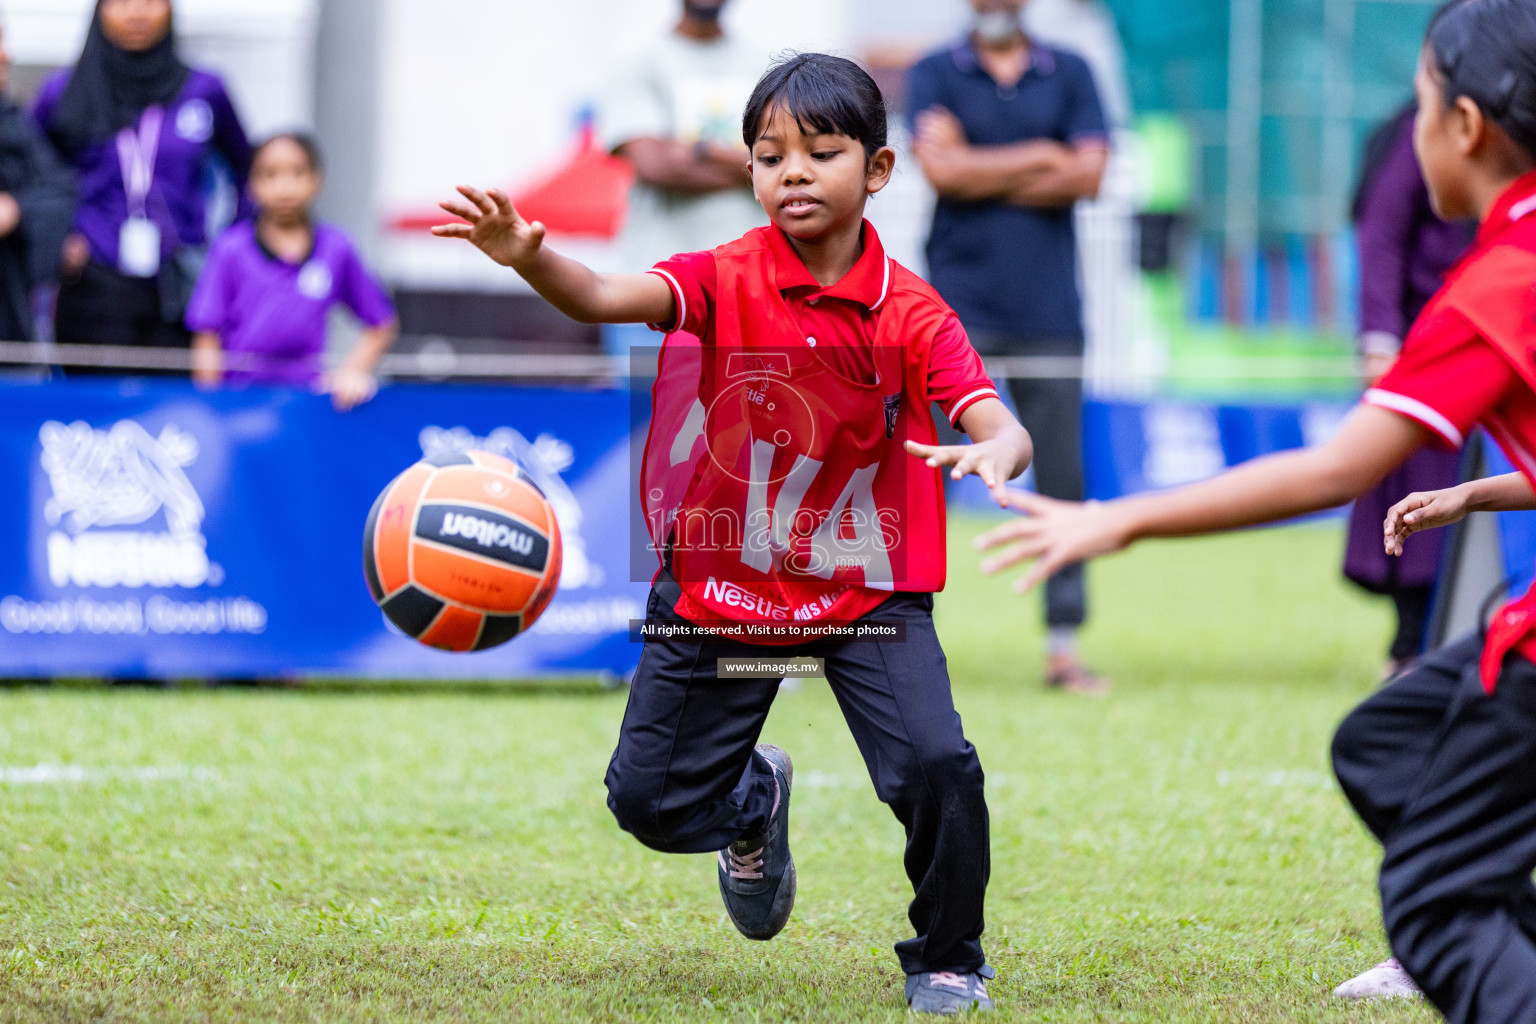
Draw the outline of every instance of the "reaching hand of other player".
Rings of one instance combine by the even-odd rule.
[[[1389,510],[1383,524],[1385,549],[1389,554],[1402,555],[1404,541],[1416,532],[1457,522],[1473,511],[1516,511],[1536,509],[1536,489],[1523,473],[1515,472],[1465,482],[1454,487],[1435,491],[1411,493]]]
[[[1119,503],[1067,502],[1021,491],[1007,491],[1007,505],[1023,513],[1024,517],[1011,520],[979,536],[973,543],[977,550],[997,552],[981,562],[981,570],[990,576],[1032,559],[1034,564],[1013,584],[1015,592],[1024,593],[1066,566],[1120,550],[1129,544],[1133,536],[1132,526]]]
[[[498,189],[484,191],[462,184],[456,189],[464,199],[447,200],[439,204],[442,209],[465,220],[468,224],[450,224],[434,226],[431,233],[440,237],[459,238],[470,242],[499,264],[515,268],[526,263],[539,253],[546,233],[544,225],[536,221],[529,224],[516,210],[505,193]]]
[[[1441,490],[1412,493],[1390,508],[1384,522],[1384,543],[1387,554],[1401,556],[1404,542],[1412,534],[1428,529],[1452,524],[1464,518],[1469,513],[1469,491],[1462,485]]]

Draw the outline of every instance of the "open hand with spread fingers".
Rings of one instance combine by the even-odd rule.
[[[907,453],[924,460],[929,468],[950,467],[950,477],[957,481],[972,473],[981,479],[1001,507],[1008,507],[1007,480],[1022,469],[1016,468],[1017,452],[1004,438],[994,438],[963,445],[928,445],[908,440],[904,443]]]
[[[1383,523],[1385,549],[1387,554],[1400,556],[1403,552],[1403,545],[1408,537],[1423,530],[1452,524],[1463,519],[1469,512],[1469,491],[1463,485],[1434,491],[1411,493],[1390,508]]]
[[[1068,502],[1020,491],[1006,491],[1006,504],[1025,515],[989,530],[974,540],[976,549],[996,552],[983,560],[980,569],[990,576],[1031,559],[1034,563],[1014,584],[1015,592],[1025,593],[1064,567],[1125,548],[1133,538],[1130,520],[1120,503]]]
[[[456,188],[463,198],[444,201],[439,204],[442,209],[469,222],[465,224],[449,224],[434,226],[431,231],[435,236],[467,240],[501,265],[517,268],[538,254],[546,233],[544,225],[537,221],[530,223],[522,218],[504,192],[498,189],[482,190],[462,185]]]

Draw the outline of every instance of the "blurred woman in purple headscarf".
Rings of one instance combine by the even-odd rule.
[[[1412,145],[1414,108],[1411,103],[1378,128],[1367,143],[1360,182],[1352,211],[1360,263],[1360,348],[1367,385],[1379,379],[1396,359],[1414,319],[1441,284],[1445,271],[1462,255],[1472,238],[1473,224],[1444,222],[1435,215]],[[1459,455],[1425,447],[1354,504],[1344,564],[1345,576],[1365,589],[1392,597],[1397,612],[1397,631],[1390,648],[1386,676],[1394,675],[1422,652],[1434,584],[1440,563],[1444,531],[1423,531],[1410,538],[1400,558],[1389,558],[1383,552],[1381,525],[1390,506],[1410,492],[1445,488],[1458,481]]]
[[[187,66],[177,52],[172,0],[97,0],[90,29],[77,63],[45,80],[34,104],[33,117],[79,176],[80,204],[65,255],[65,276],[58,298],[55,329],[58,342],[186,348],[191,341],[182,319],[206,247],[208,170],[214,157],[224,161],[243,192],[252,151],[223,83],[216,75]]]

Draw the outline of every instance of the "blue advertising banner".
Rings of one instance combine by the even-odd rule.
[[[356,411],[337,414],[324,397],[275,389],[202,393],[181,382],[0,384],[0,536],[9,547],[0,563],[0,676],[94,675],[175,677],[332,675],[383,678],[522,678],[551,673],[627,672],[640,649],[629,641],[629,621],[643,616],[647,585],[629,580],[632,405],[626,392],[463,386],[393,386]],[[395,631],[370,600],[361,569],[362,526],[374,498],[393,477],[427,453],[472,446],[519,460],[541,486],[556,509],[565,544],[561,587],[544,616],[524,636],[489,652],[459,656],[424,648]]]
[[[526,678],[557,673],[626,673],[639,658],[629,621],[643,618],[647,586],[633,575],[631,549],[646,542],[632,500],[632,438],[645,429],[648,404],[623,390],[396,384],[350,414],[336,413],[325,397],[284,390],[202,392],[175,381],[71,382],[44,385],[0,384],[0,533],[9,548],[0,564],[0,676],[296,677],[310,675],[396,679]],[[502,647],[470,656],[438,652],[401,636],[368,597],[361,567],[361,535],[368,508],[389,480],[425,454],[471,447],[489,450],[521,462],[555,505],[564,541],[564,563],[558,596],[530,631]],[[1188,482],[1264,452],[1326,440],[1350,407],[1334,402],[1269,407],[1093,401],[1085,404],[1084,440],[1090,495],[1099,498]],[[980,485],[951,495],[965,505],[989,505]]]
[[[1144,402],[1087,401],[1084,405],[1084,447],[1088,497],[1099,500],[1197,481],[1260,455],[1281,450],[1322,444],[1332,437],[1354,404],[1335,400],[1293,404],[1220,405],[1211,403],[1157,400]]]

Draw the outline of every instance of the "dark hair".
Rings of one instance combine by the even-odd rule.
[[[1428,27],[1425,44],[1442,83],[1447,105],[1464,95],[1531,157],[1536,160],[1536,0],[1452,0],[1437,11]]]
[[[750,151],[772,110],[781,105],[795,119],[802,132],[844,135],[862,143],[868,158],[887,144],[887,117],[884,99],[877,84],[863,68],[849,59],[822,53],[793,53],[777,59],[757,83],[744,111],[742,129],[744,142]]]
[[[275,143],[283,141],[291,142],[302,150],[313,172],[319,174],[323,172],[323,162],[318,142],[310,133],[299,131],[286,131],[272,134],[256,145],[252,153],[252,164],[266,148]]]

